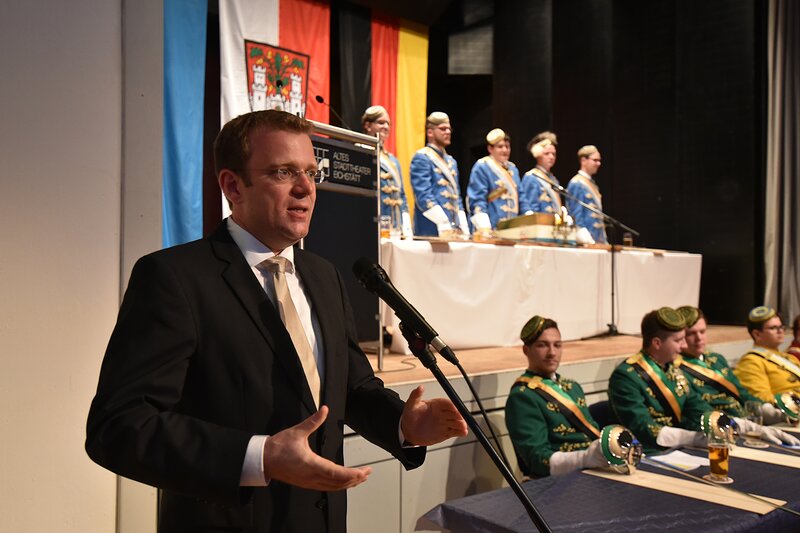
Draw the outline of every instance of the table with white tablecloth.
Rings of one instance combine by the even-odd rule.
[[[466,242],[435,242],[412,240],[383,240],[381,262],[396,287],[438,332],[441,339],[455,349],[464,349],[521,344],[518,333],[526,320],[536,313],[557,320],[563,340],[573,340],[606,331],[611,319],[611,251],[603,249],[524,245],[500,245]],[[642,316],[648,311],[663,306],[698,305],[702,257],[698,254],[637,249],[626,250],[613,254],[616,266],[615,320],[620,333],[638,334]],[[405,340],[398,334],[392,337],[391,351],[408,353]],[[397,331],[398,319],[390,309],[384,307],[383,322]]]

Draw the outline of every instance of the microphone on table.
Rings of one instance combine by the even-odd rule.
[[[322,96],[316,94],[315,99],[318,103],[326,105],[329,109],[345,128],[352,131],[352,129],[347,123],[331,105],[326,102]]]
[[[375,294],[391,307],[402,323],[411,327],[424,341],[432,346],[441,356],[454,365],[458,365],[459,361],[452,349],[439,338],[438,334],[421,315],[402,295],[394,286],[383,268],[367,258],[362,257],[353,264],[353,271],[360,284],[367,290]]]

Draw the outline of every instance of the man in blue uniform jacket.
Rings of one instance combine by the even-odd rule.
[[[426,146],[416,152],[412,159],[410,167],[410,179],[415,197],[414,235],[450,237],[456,235],[468,236],[470,232],[469,226],[461,199],[458,169],[455,159],[446,152],[446,147],[450,145],[452,132],[449,116],[442,112],[433,112],[426,118]]]
[[[472,168],[467,193],[467,199],[473,226],[476,232],[488,232],[496,228],[499,221],[519,216],[519,191],[520,181],[519,172],[515,164],[509,160],[511,151],[510,138],[502,129],[496,128],[487,134],[486,138],[488,155],[478,160]]]

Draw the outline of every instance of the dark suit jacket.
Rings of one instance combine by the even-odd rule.
[[[284,325],[223,223],[211,237],[142,257],[135,265],[102,366],[98,387],[88,418],[86,450],[95,462],[121,475],[163,489],[158,527],[161,532],[215,531],[225,527],[248,532],[345,531],[346,500],[344,492],[320,493],[273,481],[265,488],[240,488],[239,480],[247,443],[253,434],[273,434],[300,422],[316,411],[300,362]],[[403,402],[376,377],[358,344],[342,279],[330,263],[312,254],[296,249],[295,263],[321,326],[325,359],[322,400],[331,409],[325,424],[309,438],[313,451],[342,465],[344,423],[400,459],[408,469],[420,465],[424,459],[424,449],[401,449],[397,430]]]

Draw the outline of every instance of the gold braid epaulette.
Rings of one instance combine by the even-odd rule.
[[[512,386],[524,385],[531,389],[536,389],[543,379],[539,376],[534,376],[530,377],[523,375],[517,378]]]

